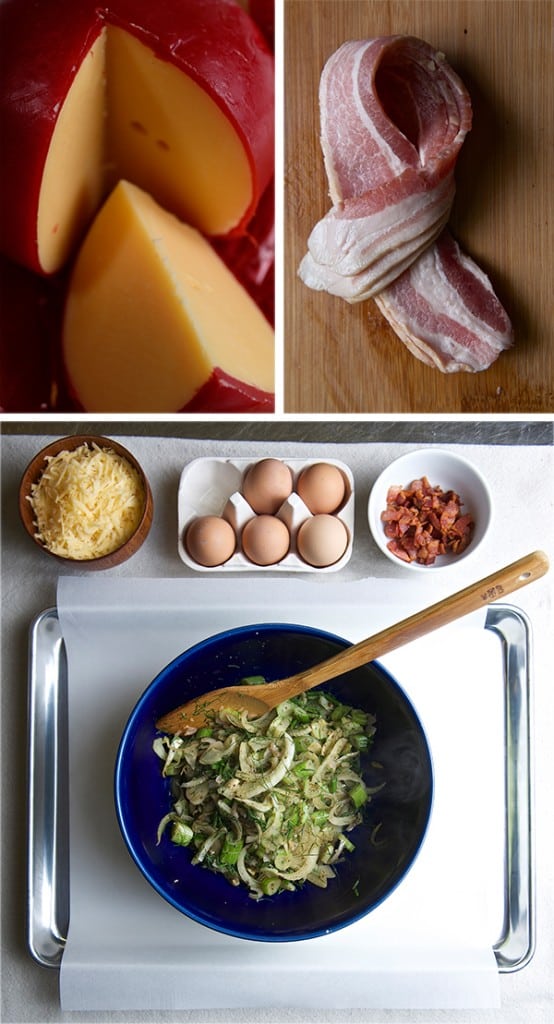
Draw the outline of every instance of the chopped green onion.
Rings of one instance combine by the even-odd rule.
[[[183,822],[174,822],[171,831],[171,841],[177,845],[188,846],[193,838],[194,834],[192,828]]]
[[[266,679],[261,675],[254,675],[250,676],[244,677],[240,680],[240,684],[245,684],[250,686],[261,685],[266,683]]]
[[[331,712],[331,717],[332,721],[337,722],[341,720],[347,712],[347,707],[339,703],[334,709],[332,713]]]
[[[291,701],[285,700],[275,708],[278,718],[283,719],[287,719],[293,714],[294,708]]]
[[[229,836],[226,836],[219,859],[222,865],[236,865],[240,853],[244,845],[242,838],[234,839]]]
[[[211,737],[213,734],[213,729],[209,727],[202,727],[197,730],[196,734],[196,738],[202,738]]]
[[[368,796],[366,788],[363,783],[359,782],[354,785],[350,791],[349,795],[356,809],[360,809],[367,800]]]
[[[355,844],[344,835],[344,833],[340,833],[339,838],[342,842],[345,849],[351,852],[355,849]]]
[[[294,709],[293,713],[295,718],[305,723],[309,722],[311,720],[312,716],[306,709],[294,703]]]
[[[280,878],[271,878],[267,877],[262,879],[261,884],[261,888],[264,895],[272,896],[276,894],[279,890],[281,886]]]

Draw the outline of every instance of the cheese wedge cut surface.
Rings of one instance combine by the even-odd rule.
[[[107,63],[108,152],[110,161],[116,169],[116,180],[127,179],[152,194],[160,205],[207,235],[227,234],[240,220],[252,199],[252,176],[245,148],[236,131],[214,100],[181,69],[156,56],[152,50],[125,30],[110,26],[108,30]]]
[[[216,369],[263,392],[274,392],[274,333],[263,314],[199,232],[159,207],[151,197],[136,186],[124,181],[116,186],[93,223],[79,253],[69,287],[63,329],[64,360],[71,387],[86,412],[177,412],[190,402]]]
[[[44,272],[51,273],[63,266],[103,199],[119,179],[128,179],[152,194],[161,205],[208,235],[227,234],[240,220],[252,199],[252,176],[246,150],[235,129],[212,98],[181,69],[157,57],[154,52],[126,30],[107,25],[84,58],[58,116],[45,165],[39,199],[37,225],[39,259]]]
[[[105,172],[106,126],[105,103],[105,63],[106,33],[104,29],[86,55],[77,73],[58,116],[50,144],[44,168],[38,202],[37,225],[38,254],[42,269],[47,273],[55,272],[66,263],[75,246],[75,240],[82,235],[105,195]]]

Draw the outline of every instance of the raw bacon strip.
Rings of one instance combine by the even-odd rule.
[[[374,193],[370,200],[373,209],[387,205],[397,189],[391,182],[400,177],[406,169],[412,168],[432,176],[440,171],[442,177],[453,170],[459,150],[471,125],[471,102],[464,85],[447,63],[445,57],[424,41],[408,36],[390,36],[368,41],[346,42],[330,57],[322,73],[320,85],[321,141],[332,201],[348,200],[383,187],[383,191]]]
[[[460,371],[475,372],[485,369],[513,342],[512,326],[487,277],[471,259],[461,251],[457,243],[446,229],[435,243],[392,284],[375,297],[376,303],[398,336],[415,356],[427,364],[447,373]]]
[[[315,227],[308,242],[309,251],[298,272],[306,284],[357,301],[372,296],[401,273],[440,233],[447,221],[454,195],[453,173],[456,159],[471,122],[471,103],[464,86],[442,55],[421,40],[406,36],[395,36],[345,43],[330,57],[322,73],[320,85],[321,141],[333,208]]]
[[[351,220],[342,217],[335,207],[315,226],[309,241],[310,249],[301,264],[300,275],[305,284],[315,290],[323,290],[343,298],[352,303],[373,297],[400,275],[432,244],[448,221],[454,192],[453,182],[448,180],[438,189],[423,197],[416,195],[408,202],[399,203],[391,209],[390,226],[386,210],[376,215]],[[423,214],[430,215],[429,227],[422,227]],[[334,265],[327,263],[332,252]]]
[[[333,207],[312,231],[298,275],[311,289],[327,291],[354,303],[372,296],[400,339],[418,359],[444,372],[485,370],[513,341],[512,326],[486,275],[460,249],[446,228],[455,189],[453,174],[458,153],[471,124],[471,101],[463,84],[441,55],[423,41],[405,35],[345,43],[330,57],[322,73],[320,87],[321,141]]]

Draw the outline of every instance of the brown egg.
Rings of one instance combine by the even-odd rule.
[[[290,544],[290,535],[287,527],[283,521],[274,516],[266,514],[261,514],[253,518],[246,523],[242,532],[242,546],[245,556],[251,561],[261,566],[274,564],[278,562],[287,554]]]
[[[212,515],[205,515],[193,520],[186,530],[185,537],[185,546],[191,558],[202,566],[211,567],[223,564],[233,555],[236,547],[236,538],[235,533],[230,523],[218,516]]]
[[[247,471],[243,481],[242,492],[244,497],[255,512],[265,514],[275,514],[283,503],[291,494],[293,487],[293,480],[290,468],[281,460],[273,458],[267,458],[253,464]]]
[[[348,531],[341,519],[329,514],[318,514],[302,522],[297,535],[297,547],[300,557],[309,564],[319,568],[331,565],[338,561],[346,551],[349,540]]]
[[[346,490],[344,477],[338,467],[328,463],[314,463],[303,470],[299,477],[296,490],[307,507],[313,514],[332,513],[336,511],[344,500]]]

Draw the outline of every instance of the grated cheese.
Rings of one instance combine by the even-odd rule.
[[[111,449],[83,444],[71,451],[65,450],[48,458],[48,464],[38,482],[32,486],[29,499],[35,515],[36,535],[53,554],[77,560],[83,560],[100,557],[116,550],[132,535],[139,523],[144,510],[145,496],[140,475],[128,461]]]

